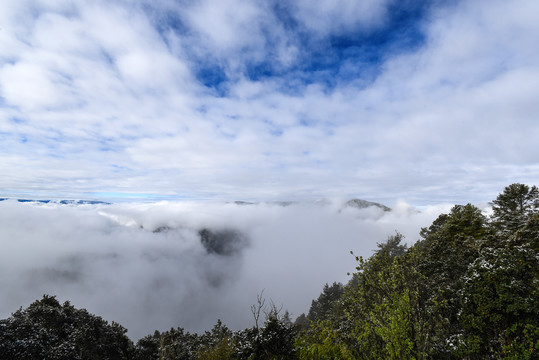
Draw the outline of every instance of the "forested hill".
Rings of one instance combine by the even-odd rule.
[[[374,255],[368,258],[356,257],[357,266],[347,284],[326,284],[317,300],[313,300],[311,308],[292,322],[288,313],[259,296],[250,310],[255,324],[252,328],[233,332],[218,320],[214,328],[202,334],[191,334],[180,327],[163,332],[157,331],[133,343],[126,335],[126,329],[67,303],[62,304],[54,297],[46,296],[0,322],[0,359],[369,359],[538,359],[539,344],[539,190],[534,186],[511,184],[492,203],[492,214],[488,217],[472,204],[454,206],[448,214],[442,214],[428,227],[421,230],[421,239],[409,248],[402,244],[402,235],[396,233],[380,243]]]

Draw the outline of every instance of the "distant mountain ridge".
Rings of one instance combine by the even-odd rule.
[[[376,207],[380,208],[384,211],[391,211],[391,208],[388,207],[382,204],[361,199],[353,199],[348,201],[343,205],[346,207],[351,207],[361,209],[371,207]]]
[[[65,200],[37,199],[26,199],[4,198],[0,198],[0,201],[12,200],[21,203],[57,204],[64,205],[110,205],[110,202],[95,200]],[[343,208],[351,208],[362,209],[370,207],[377,207],[385,211],[391,211],[391,208],[381,203],[364,200],[355,198],[347,201],[343,204]],[[264,204],[270,204],[284,207],[296,204],[300,204],[300,202],[288,201],[257,202],[244,201],[234,201],[231,203],[241,206],[246,206]],[[330,204],[330,201],[324,199],[313,202],[316,204],[322,206]]]
[[[386,212],[392,210],[391,208],[383,204],[379,203],[356,198],[354,198],[345,202],[342,206],[342,208],[351,208],[362,209],[370,207],[377,207],[381,209]],[[301,204],[301,202],[287,201],[256,202],[246,201],[240,201],[231,202],[237,205],[244,206],[263,204],[276,205],[285,207],[296,204]],[[314,204],[322,206],[330,205],[332,203],[327,199],[322,199],[314,202]]]
[[[110,203],[102,201],[94,200],[56,200],[44,199],[40,200],[32,199],[20,199],[0,198],[0,201],[12,200],[16,201],[20,203],[35,203],[50,204],[73,205],[110,205]]]

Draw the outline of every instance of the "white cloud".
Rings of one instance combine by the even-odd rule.
[[[260,30],[259,25],[260,21],[265,16],[260,5],[253,2],[241,0],[230,0],[217,3],[209,1],[201,1],[193,4],[187,11],[187,20],[194,30],[202,34],[212,42],[208,46],[218,51],[224,49],[228,51],[233,50],[241,50],[241,48],[260,44],[264,39],[258,36]]]
[[[62,100],[61,86],[55,84],[50,75],[45,72],[42,68],[33,64],[23,63],[18,63],[14,65],[8,65],[3,68],[0,74],[0,81],[2,84],[2,97],[7,101],[13,105],[31,109],[47,107],[57,107]]]
[[[536,177],[535,141],[539,111],[536,101],[538,69],[537,25],[532,15],[537,5],[525,0],[510,5],[500,1],[461,3],[429,12],[422,21],[426,40],[422,46],[407,54],[389,54],[372,84],[362,79],[340,79],[333,88],[316,82],[317,76],[299,67],[294,74],[284,71],[298,65],[297,58],[310,53],[298,35],[279,20],[267,5],[234,1],[210,5],[207,1],[188,4],[161,2],[149,5],[158,15],[123,2],[61,3],[4,1],[2,7],[0,38],[1,147],[6,174],[0,181],[0,188],[8,190],[42,189],[44,193],[60,193],[73,186],[72,194],[106,191],[121,191],[226,198],[316,198],[326,195],[368,195],[381,200],[403,198],[425,204],[432,195],[441,200],[486,201],[509,182],[533,182]],[[388,2],[344,2],[294,5],[294,15],[320,36],[383,26]],[[197,79],[198,71],[208,64],[222,66],[228,78],[223,84],[223,93],[206,88]],[[285,75],[251,80],[245,73],[248,63],[265,59]],[[179,30],[168,29],[164,16],[176,17]],[[313,82],[306,85],[304,75]]]
[[[339,0],[335,1],[329,0],[318,1],[316,5],[309,1],[305,0],[292,2],[291,6],[293,10],[294,15],[299,19],[301,23],[311,31],[320,35],[334,34],[339,35],[345,32],[359,28],[363,29],[377,27],[383,23],[387,14],[387,6],[392,3],[392,0],[386,0],[382,1],[372,0],[357,1],[349,0]]]
[[[377,242],[382,242],[397,229],[405,234],[409,242],[415,242],[420,228],[429,224],[446,206],[427,209],[421,213],[411,212],[406,204],[398,205],[399,211],[385,214],[375,209],[339,211],[340,202],[321,206],[295,204],[285,207],[269,204],[245,205],[210,203],[169,203],[80,206],[36,205],[3,200],[0,204],[0,284],[3,290],[0,296],[0,317],[4,318],[21,306],[26,306],[46,293],[56,295],[107,319],[119,322],[129,329],[129,335],[135,340],[154,331],[180,326],[192,331],[208,330],[219,318],[232,328],[238,329],[252,326],[250,306],[261,291],[296,316],[308,310],[312,299],[318,296],[325,282],[348,281],[347,272],[354,271],[355,263],[348,251],[353,250],[359,255],[370,256]],[[204,227],[212,230],[235,229],[248,236],[248,245],[237,253],[226,256],[209,254],[202,245],[197,231]]]

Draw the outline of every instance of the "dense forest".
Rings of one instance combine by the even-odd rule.
[[[239,331],[232,331],[219,321],[213,328],[202,334],[189,333],[180,327],[163,332],[157,331],[133,343],[126,335],[127,329],[116,323],[109,323],[100,317],[46,295],[25,309],[19,309],[8,318],[0,321],[0,359],[135,359],[139,360],[192,359],[538,359],[539,344],[539,191],[535,185],[511,184],[492,203],[492,213],[487,216],[472,204],[454,206],[448,214],[442,214],[428,227],[421,230],[419,240],[409,247],[403,244],[403,236],[397,232],[378,244],[378,249],[367,259],[356,255],[357,265],[347,284],[334,283],[325,285],[319,297],[313,301],[309,311],[292,320],[289,314],[260,294],[251,308],[255,326]]]

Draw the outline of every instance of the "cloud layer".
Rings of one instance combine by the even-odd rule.
[[[406,235],[406,241],[414,242],[418,237],[420,227],[429,225],[441,211],[447,211],[447,206],[428,207],[420,214],[402,202],[390,213],[374,207],[364,209],[344,208],[337,202],[320,205],[297,204],[286,206],[275,204],[169,203],[106,205],[68,205],[24,203],[7,200],[0,202],[0,285],[0,318],[7,317],[21,306],[26,306],[44,294],[57,295],[60,301],[70,300],[75,306],[84,308],[109,320],[117,321],[129,329],[129,335],[135,340],[154,331],[180,326],[190,331],[209,330],[219,318],[231,328],[240,329],[254,325],[249,308],[263,290],[265,296],[296,316],[308,310],[312,299],[319,295],[325,282],[348,281],[347,272],[353,271],[356,265],[349,251],[354,250],[357,255],[370,256],[377,243],[382,242],[397,229]],[[208,251],[208,244],[202,242],[198,232],[205,229],[219,235],[235,233],[242,235],[228,244],[234,245],[217,251]],[[212,245],[222,244],[223,236]]]
[[[392,202],[402,197],[415,204],[490,200],[505,186],[513,182],[532,183],[538,178],[537,148],[539,107],[538,5],[533,0],[454,2],[379,1],[257,2],[241,0],[211,1],[87,1],[5,0],[0,6],[0,164],[0,191],[10,195],[52,196],[82,198],[106,193],[205,199],[314,199],[325,196],[357,196]]]

